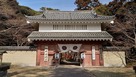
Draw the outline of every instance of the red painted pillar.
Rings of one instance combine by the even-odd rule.
[[[92,58],[92,66],[100,66],[100,52],[97,50],[95,50],[95,59],[93,60]],[[92,55],[92,54],[91,53],[91,55]]]
[[[53,65],[54,57],[55,52],[53,51],[49,51],[48,54],[48,64],[49,66]]]
[[[100,56],[99,52],[96,52],[96,57],[95,66],[100,66]]]
[[[36,58],[36,65],[39,66],[40,64],[40,50],[37,50],[36,55],[37,55]]]
[[[91,59],[91,51],[86,51],[85,53],[84,66],[85,67],[91,67],[92,66]]]
[[[39,66],[48,66],[48,61],[44,61],[44,45],[39,43],[38,46],[37,51],[36,64]]]
[[[40,55],[41,49],[40,45],[39,44],[37,48],[36,59],[36,65],[39,66],[40,64],[40,57],[41,53]]]

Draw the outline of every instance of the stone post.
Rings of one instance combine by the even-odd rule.
[[[2,63],[2,59],[3,53],[6,53],[6,51],[2,50],[0,50],[0,77],[7,77],[7,71],[10,67],[10,63]]]
[[[0,65],[2,65],[2,54],[0,54]]]

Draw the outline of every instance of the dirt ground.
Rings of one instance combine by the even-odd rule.
[[[97,77],[136,77],[136,73],[135,75],[133,68],[103,68],[100,67],[96,68],[86,68],[87,71],[91,71],[89,72],[92,73]]]
[[[8,71],[8,77],[48,77],[48,76],[50,73],[51,69],[46,67],[39,67],[35,66],[37,67],[25,66],[21,67],[23,66],[11,66],[11,67]]]
[[[74,68],[76,68],[80,70],[80,69],[84,71],[89,72],[92,76],[89,77],[136,77],[136,75],[133,70],[132,68],[104,68],[100,67],[96,68],[85,68],[70,66],[66,66],[50,67],[34,67],[26,66],[28,67],[16,66],[11,66],[11,67],[8,71],[8,77],[52,77],[50,76],[54,73],[53,72],[58,70],[59,72],[59,68],[60,69],[65,72],[65,70],[67,70],[73,68],[72,71],[75,72],[73,71],[77,69]],[[64,77],[66,76],[62,76],[60,77]],[[67,77],[71,77],[73,76],[69,76]],[[65,74],[68,75],[68,74],[69,73]],[[59,74],[61,74],[60,72]],[[55,77],[54,75],[53,77]]]

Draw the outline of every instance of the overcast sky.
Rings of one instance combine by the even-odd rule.
[[[48,7],[56,9],[60,9],[62,11],[73,11],[76,7],[76,5],[74,5],[75,0],[17,0],[21,6],[22,5],[27,6],[35,10],[39,11],[41,7]],[[102,3],[105,4],[113,0],[98,0]]]

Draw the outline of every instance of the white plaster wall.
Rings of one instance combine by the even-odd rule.
[[[87,25],[87,30],[53,30],[53,24],[44,24],[44,23],[41,23],[39,24],[39,32],[101,32],[101,24],[100,23],[90,23],[90,24],[77,24],[77,25]],[[57,24],[57,25],[65,25],[65,24]],[[70,25],[76,25],[76,24],[70,24]],[[55,23],[54,25],[56,25]],[[67,25],[67,24],[66,25]],[[69,25],[69,24],[68,24]]]
[[[87,29],[93,31],[99,31],[97,32],[101,31],[101,24],[99,23],[91,23],[93,24],[88,24]]]
[[[36,66],[36,51],[7,51],[7,53],[3,54],[3,62],[9,62],[14,65],[28,66]]]
[[[103,52],[104,66],[107,67],[124,67],[126,65],[125,56],[125,52],[123,51],[105,51]]]
[[[39,30],[40,32],[48,30],[53,30],[53,26],[54,25],[50,24],[39,23]]]

